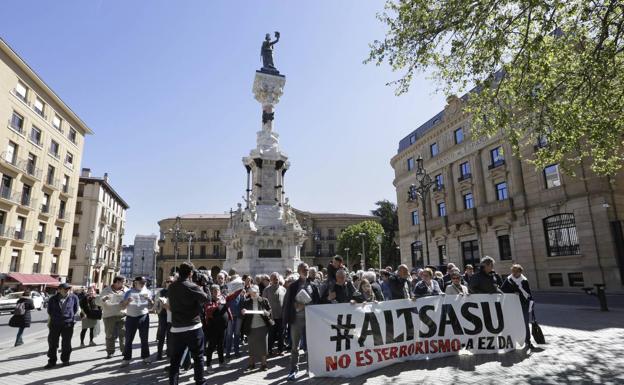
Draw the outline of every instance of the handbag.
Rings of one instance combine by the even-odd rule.
[[[544,335],[540,326],[537,321],[535,317],[534,310],[532,313],[533,318],[532,325],[532,330],[531,332],[534,339],[537,344],[544,344],[546,343]]]
[[[12,315],[9,320],[8,325],[8,326],[13,327],[19,327],[21,326],[19,321],[18,318],[22,318],[23,320],[23,316],[16,315]]]

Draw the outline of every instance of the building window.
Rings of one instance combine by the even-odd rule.
[[[464,207],[464,209],[470,209],[474,208],[474,202],[473,195],[472,193],[468,193],[463,195]]]
[[[435,142],[430,145],[430,149],[431,157],[437,156],[439,152],[439,148],[437,142]]]
[[[437,174],[435,177],[435,183],[436,181],[435,188],[437,190],[442,190],[444,187],[444,179],[442,174]]]
[[[41,146],[42,140],[42,135],[41,130],[34,126],[32,126],[30,136],[30,140],[34,143],[39,146]]]
[[[414,165],[415,165],[413,156],[407,159],[407,170],[410,171],[414,169]]]
[[[413,212],[412,210],[411,217],[412,225],[417,225],[420,223],[419,219],[419,215],[418,210],[414,210]]]
[[[464,266],[467,264],[471,264],[476,267],[480,262],[480,258],[478,242],[477,240],[472,240],[470,241],[466,241],[461,243],[462,251],[462,255]]]
[[[36,173],[38,178],[42,177],[40,172],[36,172],[36,168],[37,158],[35,154],[30,153],[28,154],[27,163],[27,173],[34,176]]]
[[[69,167],[69,168],[73,168],[73,154],[67,151],[65,161],[65,165]]]
[[[437,204],[438,208],[438,215],[439,217],[443,217],[447,215],[446,210],[445,202],[441,202]]]
[[[55,255],[52,256],[52,261],[50,271],[51,274],[57,274],[58,269],[57,260],[58,262],[58,257]]]
[[[55,157],[58,158],[59,156],[59,150],[60,146],[59,143],[53,140],[51,140],[49,152]]]
[[[497,196],[497,200],[499,200],[499,201],[508,199],[508,195],[507,186],[506,182],[502,182],[495,185],[496,192]]]
[[[26,206],[30,206],[31,202],[31,195],[32,187],[26,184],[23,184],[22,191],[21,201],[21,205]]]
[[[219,245],[213,245],[213,255],[217,257],[219,257],[220,253],[220,250]]]
[[[17,272],[19,271],[21,250],[20,252],[20,250],[13,249],[12,252],[11,256],[11,260],[9,270],[11,272]]]
[[[411,252],[412,266],[415,267],[424,267],[423,249],[422,242],[420,241],[414,241],[411,245]]]
[[[446,262],[447,255],[446,250],[446,245],[438,245],[438,251],[439,261],[439,265],[444,265]]]
[[[15,88],[15,95],[23,101],[26,102],[27,98],[28,88],[20,81],[19,80]]]
[[[71,142],[76,143],[77,135],[77,131],[72,127],[71,126],[69,132],[68,137]]]
[[[329,255],[332,256],[335,254],[335,245],[332,243],[331,242],[328,246],[329,250]]]
[[[40,265],[42,258],[42,254],[40,253],[34,253],[33,266],[32,273],[39,273],[40,271]]]
[[[551,287],[560,287],[564,286],[563,283],[563,277],[561,273],[550,273],[548,274],[549,278],[549,282]]]
[[[38,97],[37,97],[34,103],[34,109],[36,113],[43,117],[45,113],[45,103]]]
[[[459,165],[459,168],[460,174],[459,181],[461,181],[467,179],[471,177],[471,172],[470,163],[468,162],[464,162]]]
[[[584,282],[583,273],[581,272],[574,272],[572,273],[568,273],[568,276],[569,286],[574,287],[583,287],[585,286]]]
[[[24,132],[23,131],[24,121],[24,117],[16,112],[13,112],[12,117],[10,123],[10,127],[14,130],[20,133]]]
[[[17,164],[16,160],[17,156],[17,151],[18,145],[11,141],[9,141],[7,147],[7,148],[4,154],[4,160],[9,163],[15,165]]]
[[[60,131],[62,131],[61,127],[62,123],[62,119],[57,115],[55,114],[53,118],[52,123],[55,128]]]
[[[511,252],[511,248],[509,235],[502,235],[497,237],[498,241],[500,260],[511,260],[512,256]]]
[[[503,165],[505,162],[503,155],[503,151],[501,146],[500,146],[490,150],[491,165],[490,163],[489,169],[492,169],[499,166]]]
[[[204,245],[200,246],[200,255],[201,257],[205,257],[206,255],[206,247],[207,246]]]
[[[316,256],[321,256],[322,247],[321,243],[316,243]]]
[[[574,214],[567,213],[565,214],[559,214],[548,217],[543,220],[546,241],[547,255],[552,257],[553,256],[576,255],[580,254],[580,248],[575,221]]]
[[[409,139],[410,144],[412,144],[416,142],[416,135],[411,135]]]
[[[15,228],[14,237],[16,239],[23,240],[24,238],[24,230],[26,226],[26,218],[18,215]]]
[[[460,127],[454,131],[455,144],[459,144],[463,142],[464,141],[464,137],[463,128]]]
[[[559,187],[561,184],[561,180],[560,175],[559,168],[558,164],[548,166],[544,168],[544,174],[545,184],[547,189],[555,187]]]
[[[193,257],[194,257],[195,253],[194,254],[195,247],[196,246],[192,245],[190,247],[190,256]]]
[[[67,278],[67,282],[72,282],[73,278],[73,268],[69,268],[68,271]]]

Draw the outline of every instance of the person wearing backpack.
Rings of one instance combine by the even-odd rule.
[[[80,347],[85,348],[84,340],[88,329],[89,331],[89,346],[95,346],[94,337],[94,330],[98,325],[99,321],[102,317],[102,311],[101,307],[97,305],[95,300],[96,298],[95,288],[92,286],[88,288],[87,295],[80,299],[79,303],[83,316],[82,319],[82,329],[80,335]]]
[[[34,304],[31,298],[31,289],[26,287],[21,297],[17,300],[16,308],[13,315],[9,321],[9,326],[18,328],[15,344],[14,346],[19,346],[23,344],[22,336],[25,328],[29,328],[31,324],[31,311],[34,310]]]

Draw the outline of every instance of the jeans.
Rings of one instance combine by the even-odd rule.
[[[275,319],[275,324],[271,326],[269,330],[268,343],[268,351],[272,353],[274,344],[277,343],[277,352],[280,353],[284,350],[284,337],[282,321],[281,319]]]
[[[225,350],[227,355],[231,354],[233,348],[236,355],[240,353],[240,336],[242,321],[242,317],[235,317],[230,321],[228,323],[225,338]]]
[[[19,327],[17,332],[15,346],[23,344],[23,340],[22,338],[25,327]]]
[[[167,354],[170,355],[170,347],[171,343],[170,338],[170,332],[171,324],[166,322],[166,318],[163,324],[160,319],[159,322],[157,335],[158,343],[158,347],[157,354],[160,359],[162,357],[165,341],[167,341]]]
[[[106,349],[107,353],[112,355],[115,351],[115,343],[117,338],[119,341],[119,349],[123,352],[125,345],[125,323],[124,316],[110,316],[112,317],[103,318],[104,327],[105,331]]]
[[[301,311],[296,313],[294,322],[290,324],[291,340],[292,340],[291,347],[290,372],[298,371],[299,351],[300,343],[305,336],[305,311]]]
[[[531,337],[529,325],[529,312],[528,305],[526,308],[522,308],[526,334],[525,341],[525,343],[527,347],[530,345]]]
[[[69,362],[71,353],[72,352],[71,341],[74,329],[74,323],[69,324],[55,325],[49,325],[48,345],[49,347],[47,355],[49,363],[56,364],[57,358],[57,351],[59,343],[59,339],[62,338],[61,353],[61,362]]]
[[[204,335],[201,327],[197,329],[178,333],[170,333],[172,353],[170,351],[170,360],[169,385],[178,385],[180,364],[183,355],[186,349],[189,350],[194,362],[193,368],[194,370],[194,378],[196,385],[200,385],[204,384],[204,362],[203,358],[204,348]]]
[[[149,323],[149,315],[146,314],[138,317],[127,316],[125,323],[126,332],[125,339],[125,347],[123,355],[123,360],[131,360],[132,356],[132,348],[133,340],[138,329],[141,345],[141,358],[148,358],[150,355],[148,343]]]

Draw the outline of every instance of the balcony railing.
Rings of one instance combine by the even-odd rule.
[[[11,237],[15,240],[21,240],[30,239],[31,232],[30,231],[20,230],[16,230],[15,228],[11,228],[13,229],[13,237]]]
[[[435,184],[433,187],[433,191],[438,192],[444,191],[445,186],[443,185],[445,184]]]
[[[465,180],[469,179],[473,176],[472,175],[471,173],[467,173],[462,175],[458,178],[458,182],[461,182]]]
[[[54,248],[58,248],[65,249],[66,247],[66,241],[59,238],[55,238],[53,246]]]
[[[51,237],[49,236],[47,236],[43,233],[36,233],[34,239],[35,243],[44,245],[46,244],[50,244]]]
[[[501,166],[505,164],[505,160],[503,159],[499,159],[497,160],[488,166],[488,170],[491,170]]]
[[[71,213],[64,211],[63,212],[59,212],[58,219],[61,220],[65,221],[69,221],[71,217]]]
[[[63,184],[65,185],[62,185],[61,193],[68,195],[73,195],[73,189],[67,184]]]
[[[46,185],[48,185],[58,190],[60,187],[59,180],[55,178],[52,176],[48,175],[45,181]]]
[[[26,207],[33,209],[37,207],[36,202],[37,204],[37,200],[32,198],[30,194],[27,194],[21,193],[20,205]]]
[[[15,123],[12,119],[9,119],[8,122],[8,126],[13,130],[23,135],[24,133],[23,126],[23,122],[22,120],[22,125],[21,127]]]
[[[0,198],[10,201],[14,203],[19,203],[20,201],[20,194],[16,192],[5,186],[0,186]]]
[[[34,163],[27,161],[25,161],[25,165],[24,170],[27,174],[39,180],[41,180],[43,171],[42,169],[36,167]]]

